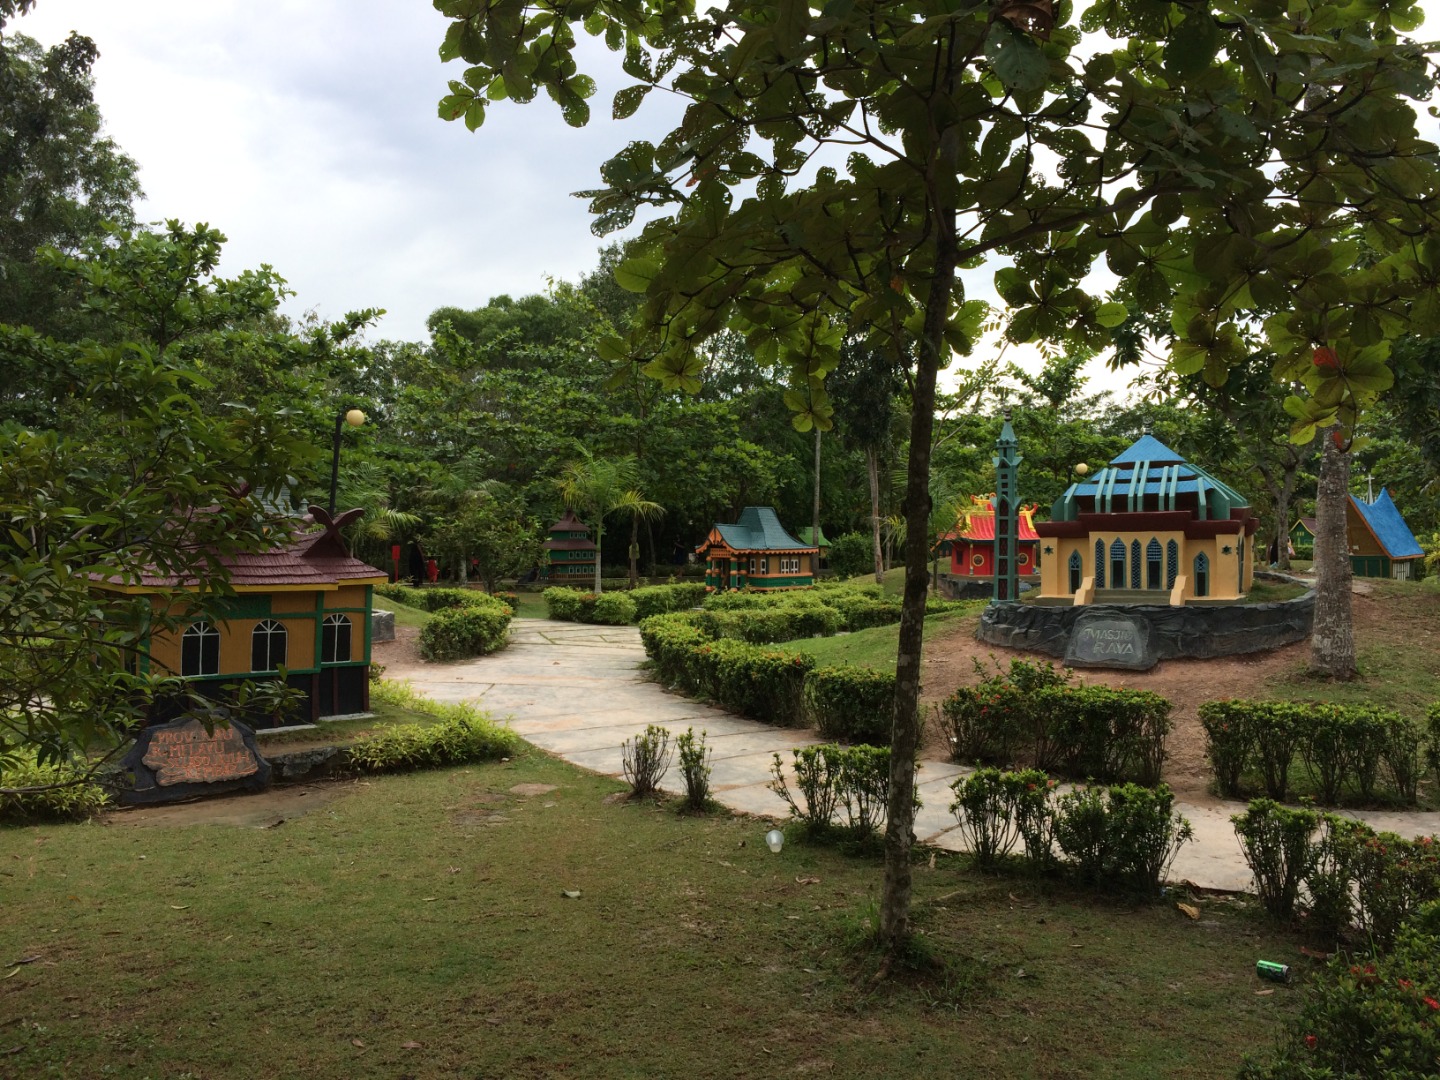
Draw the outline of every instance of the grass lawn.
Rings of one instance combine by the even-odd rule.
[[[1257,958],[1300,963],[1295,944],[1232,902],[1200,900],[1201,918],[1188,919],[1167,902],[1144,908],[1098,901],[1053,887],[971,873],[949,855],[916,866],[916,918],[937,970],[872,987],[873,960],[853,951],[879,888],[878,863],[792,840],[778,857],[764,848],[762,822],[725,815],[691,819],[651,805],[612,801],[621,785],[530,752],[513,761],[317,788],[312,812],[272,828],[137,827],[138,811],[113,823],[0,829],[5,914],[0,930],[0,1075],[20,1077],[468,1077],[762,1077],[816,1073],[835,1076],[1198,1077],[1230,1076],[1244,1051],[1267,1046],[1299,995],[1255,981]],[[557,786],[530,796],[511,791],[519,783]]]
[[[777,644],[776,649],[791,654],[802,653],[815,657],[820,665],[846,664],[893,672],[896,664],[898,641],[898,625],[893,624],[829,637],[807,639]],[[957,622],[976,618],[985,605],[985,601],[976,601],[959,609],[929,616],[925,620],[925,634],[927,638],[934,633],[947,630]]]

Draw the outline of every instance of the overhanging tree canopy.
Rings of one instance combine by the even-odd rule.
[[[699,13],[689,0],[435,1],[452,22],[440,54],[470,65],[440,104],[440,115],[478,127],[490,101],[530,101],[542,87],[573,125],[585,124],[595,81],[577,70],[576,29],[603,38],[635,81],[614,96],[614,116],[630,116],[657,87],[689,100],[682,123],[657,143],[634,141],[600,168],[604,187],[589,193],[599,234],[627,226],[641,209],[663,210],[615,273],[621,284],[645,295],[643,328],[607,350],[672,386],[693,388],[703,367],[699,346],[725,327],[742,332],[759,358],[788,361],[796,426],[829,425],[822,378],[836,363],[842,327],[864,332],[868,346],[913,359],[905,612],[900,633],[882,936],[893,946],[908,934],[910,808],[925,576],[928,466],[936,370],[954,353],[971,349],[987,306],[964,291],[961,268],[991,268],[1011,341],[1047,339],[1095,349],[1140,311],[1169,310],[1178,333],[1174,363],[1217,380],[1244,355],[1239,328],[1254,305],[1294,295],[1296,312],[1264,323],[1281,363],[1311,390],[1291,406],[1301,428],[1348,417],[1386,381],[1384,337],[1403,319],[1434,323],[1432,292],[1440,269],[1435,148],[1417,137],[1412,101],[1427,98],[1435,82],[1426,51],[1400,36],[1420,23],[1415,3],[1378,0],[1123,0],[1092,4],[1077,21],[1070,3],[998,1],[739,0]],[[1358,233],[1377,256],[1365,273],[1351,273],[1352,250],[1336,242]],[[1098,296],[1088,277],[1101,264],[1121,281],[1116,300]],[[1299,371],[1317,344],[1334,345],[1338,363]]]

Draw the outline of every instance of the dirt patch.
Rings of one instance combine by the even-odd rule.
[[[527,797],[546,794],[556,790],[558,786],[539,783],[522,783],[512,787],[508,790],[513,794]]]
[[[1267,696],[1266,684],[1304,667],[1310,654],[1308,641],[1265,652],[1206,660],[1163,660],[1147,673],[1093,669],[1075,670],[1076,682],[1153,691],[1173,701],[1174,728],[1167,742],[1166,780],[1183,800],[1202,804],[1216,802],[1208,790],[1210,776],[1204,753],[1204,733],[1198,718],[1198,705],[1208,700]],[[927,719],[921,757],[944,760],[949,751],[933,717],[933,709],[958,686],[975,685],[998,664],[1004,669],[1012,658],[1057,662],[1040,654],[1000,648],[975,639],[976,621],[966,620],[946,635],[926,640],[921,701]],[[1368,586],[1354,590],[1353,613],[1356,636],[1361,639],[1394,613]],[[983,666],[983,672],[976,671],[976,660]]]
[[[352,784],[334,783],[280,787],[252,794],[232,794],[182,803],[117,809],[106,812],[100,821],[107,826],[151,827],[168,827],[198,825],[224,825],[246,828],[275,828],[324,807],[351,792]]]
[[[395,630],[395,639],[387,642],[377,642],[372,644],[372,663],[385,666],[385,678],[404,679],[425,670],[432,670],[435,666],[421,657],[418,640],[420,631],[418,627],[396,625]]]

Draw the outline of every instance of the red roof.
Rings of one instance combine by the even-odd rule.
[[[965,540],[991,542],[995,541],[995,518],[993,501],[972,496],[973,506],[962,514],[964,521],[963,529],[952,530],[942,535],[941,540]],[[1039,537],[1033,526],[1034,507],[1022,507],[1018,513],[1017,541],[1038,541]]]

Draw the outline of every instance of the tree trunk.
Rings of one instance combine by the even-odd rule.
[[[1348,488],[1350,465],[1348,453],[1335,445],[1340,429],[1336,427],[1321,432],[1322,452],[1316,504],[1316,534],[1314,544],[1314,565],[1316,576],[1316,602],[1311,644],[1310,667],[1312,674],[1338,681],[1349,681],[1358,675],[1353,627],[1351,592],[1352,573],[1347,535]]]
[[[910,857],[914,839],[914,767],[920,732],[918,709],[925,610],[928,590],[927,536],[930,513],[929,477],[934,415],[936,378],[944,345],[943,334],[949,315],[957,258],[953,233],[954,209],[937,207],[934,216],[937,230],[935,267],[927,299],[922,339],[919,345],[913,389],[904,511],[907,520],[905,584],[898,642],[886,831],[884,842],[884,877],[879,915],[879,943],[892,958],[908,942],[912,883]]]
[[[632,592],[637,586],[638,582],[638,563],[639,553],[638,530],[638,515],[632,513],[632,528],[628,550],[629,562],[629,586]]]
[[[865,449],[867,471],[870,491],[872,534],[875,579],[877,584],[883,584],[884,564],[884,557],[881,534],[879,497],[878,449],[872,446]]]
[[[593,592],[597,595],[602,594],[602,573],[603,563],[602,540],[603,534],[602,530],[603,514],[597,512],[595,530],[596,556],[594,586]]]
[[[821,447],[822,431],[817,425],[814,430],[814,476],[811,544],[818,548],[820,541],[821,472]],[[815,568],[818,576],[818,553],[817,551]]]

